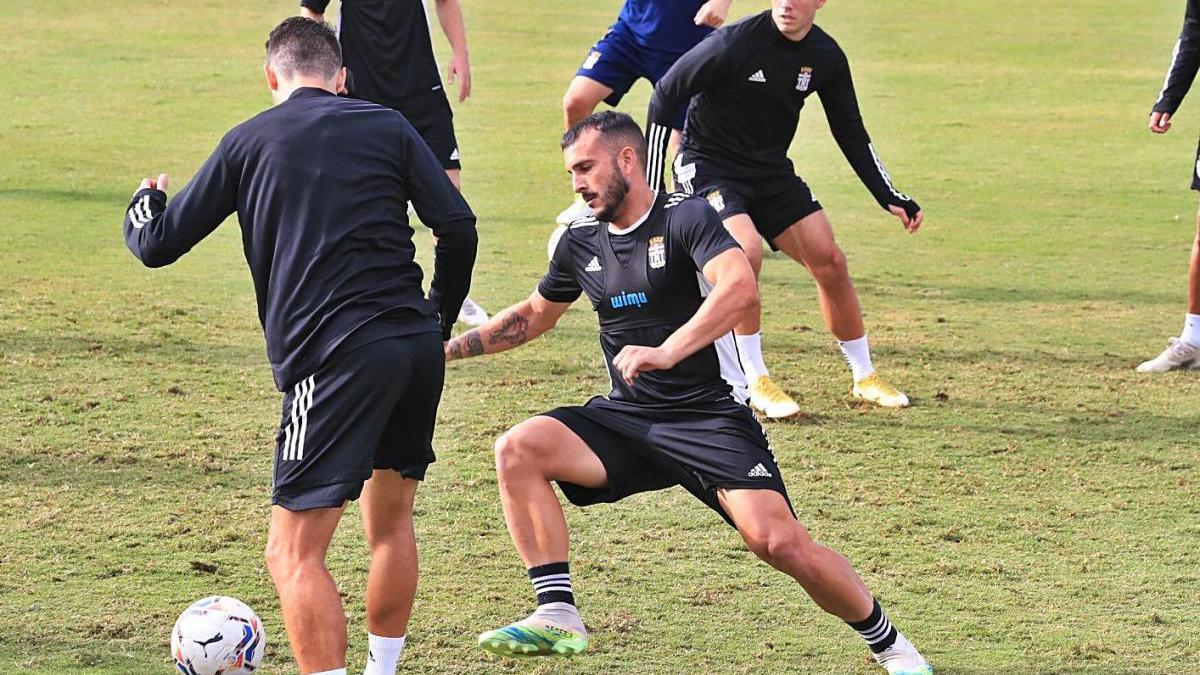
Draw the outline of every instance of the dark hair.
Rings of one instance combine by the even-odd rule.
[[[577,142],[581,134],[587,129],[596,129],[614,153],[622,147],[628,146],[633,148],[640,162],[645,166],[647,159],[647,150],[646,141],[640,126],[629,114],[607,110],[590,115],[572,125],[562,136],[561,146],[564,150]]]
[[[296,73],[332,79],[342,66],[342,54],[336,33],[327,23],[314,21],[300,16],[294,16],[284,20],[271,31],[266,42],[267,61],[282,75],[289,78]]]

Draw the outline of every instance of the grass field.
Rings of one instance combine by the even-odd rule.
[[[1200,118],[1196,102],[1186,103],[1167,137],[1151,137],[1144,127],[1182,18],[1182,1],[1047,0],[1040,3],[830,1],[817,19],[850,53],[867,126],[899,187],[922,201],[926,229],[911,237],[874,205],[829,138],[818,105],[807,111],[792,156],[831,214],[863,300],[878,366],[915,399],[907,412],[859,407],[849,400],[849,376],[820,319],[812,283],[794,263],[769,257],[762,281],[767,357],[778,380],[800,396],[804,416],[769,428],[795,503],[815,535],[850,556],[900,626],[944,673],[1170,673],[1189,669],[1200,646],[1200,476],[1200,393],[1193,372],[1143,377],[1132,370],[1179,330],[1196,198],[1186,189]],[[147,272],[127,253],[118,230],[123,209],[139,178],[168,169],[179,188],[229,127],[270,104],[260,73],[262,41],[293,2],[140,3],[61,1],[8,4],[0,42],[0,353],[0,673],[167,673],[169,626],[189,601],[214,592],[235,595],[257,609],[269,628],[268,673],[293,672],[275,596],[262,560],[268,512],[272,440],[278,412],[236,224],[230,222],[171,269]],[[417,501],[423,577],[403,665],[406,673],[867,673],[875,671],[854,633],[816,609],[798,587],[753,558],[736,535],[680,490],[642,496],[616,506],[569,511],[577,591],[595,649],[575,660],[501,662],[476,650],[473,636],[524,614],[533,598],[503,525],[491,461],[492,440],[528,415],[605,391],[592,314],[581,305],[541,342],[511,353],[450,366],[437,443],[440,457]],[[576,65],[616,12],[619,0],[465,1],[475,82],[473,100],[456,108],[466,194],[479,216],[482,242],[473,296],[493,311],[526,296],[544,268],[544,238],[570,194],[558,151],[559,98]],[[329,556],[350,616],[351,672],[366,658],[362,596],[367,556],[353,506]],[[642,82],[622,106],[641,120],[649,89]],[[765,1],[737,0],[734,13],[757,11]]]

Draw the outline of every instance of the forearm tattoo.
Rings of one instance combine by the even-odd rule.
[[[452,360],[481,355],[484,351],[482,340],[478,330],[472,330],[461,336],[452,339],[449,344],[450,357]]]
[[[528,334],[529,320],[524,316],[514,311],[505,317],[500,327],[489,336],[489,344],[495,345],[504,343],[514,346],[522,344],[528,340]]]
[[[478,330],[471,330],[462,337],[465,342],[465,356],[476,356],[484,354],[484,346],[480,334]]]

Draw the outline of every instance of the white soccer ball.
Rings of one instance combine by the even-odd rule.
[[[172,655],[179,670],[186,675],[248,675],[255,672],[261,664],[266,638],[261,621],[250,607],[235,598],[223,596],[210,596],[195,602],[182,613],[173,627],[171,641]]]
[[[547,253],[548,259],[553,259],[554,253],[558,245],[559,241],[568,228],[568,226],[559,224],[552,232],[547,243]]]

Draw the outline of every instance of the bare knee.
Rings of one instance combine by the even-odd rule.
[[[818,544],[799,528],[779,527],[773,529],[754,532],[747,532],[743,534],[748,546],[755,555],[775,568],[784,570],[802,582],[815,577],[818,571],[817,552]]]
[[[812,274],[819,284],[836,283],[849,278],[847,259],[839,247],[833,246],[832,248],[804,261]]]
[[[269,572],[276,585],[281,585],[289,582],[311,571],[314,565],[318,568],[323,568],[323,557],[306,554],[302,548],[284,540],[273,539],[268,541],[265,551],[265,561]]]
[[[539,445],[535,433],[528,429],[523,425],[519,425],[508,431],[497,439],[494,446],[494,456],[498,475],[502,481],[527,474],[538,466]]]

